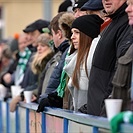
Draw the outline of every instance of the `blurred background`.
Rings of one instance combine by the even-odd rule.
[[[65,0],[0,0],[0,39],[4,38],[8,38],[14,34],[15,33],[21,33],[24,28],[29,24],[34,21],[40,18],[50,21],[58,12],[59,5]]]

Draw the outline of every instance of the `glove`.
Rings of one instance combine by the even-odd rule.
[[[87,104],[85,104],[79,108],[78,111],[82,113],[87,114]]]
[[[63,98],[62,98],[58,96],[57,97],[57,92],[53,92],[55,93],[48,94],[48,97],[41,100],[41,101],[36,112],[43,112],[44,111],[44,107],[48,106],[53,107],[55,107],[62,108],[63,104]]]
[[[10,105],[10,112],[14,112],[16,109],[18,103],[22,100],[21,96],[17,96],[11,100]]]
[[[43,112],[44,111],[44,107],[49,106],[50,106],[48,98],[44,98],[44,100],[43,98],[39,104],[38,108],[36,112]]]
[[[48,94],[48,97],[51,108],[52,107],[62,108],[63,106],[63,98],[61,98],[60,95],[59,97],[57,92],[53,92],[55,93]]]
[[[119,124],[122,123],[133,123],[133,112],[129,111],[124,111],[126,112],[122,112],[113,117],[110,122],[110,125],[112,133],[117,133],[119,129]]]

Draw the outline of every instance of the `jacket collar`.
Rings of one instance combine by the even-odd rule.
[[[64,52],[66,49],[67,48],[71,45],[69,45],[69,40],[65,40],[60,44],[59,48],[58,46],[59,51]]]

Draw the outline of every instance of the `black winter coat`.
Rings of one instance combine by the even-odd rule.
[[[112,21],[109,26],[105,29],[101,35],[101,38],[98,43],[94,54],[92,64],[92,68],[90,74],[89,86],[88,91],[87,111],[88,114],[95,115],[100,115],[101,110],[104,104],[104,99],[108,98],[112,91],[112,83],[111,83],[114,73],[116,69],[115,67],[116,65],[117,59],[123,55],[124,55],[128,48],[131,44],[130,32],[131,30],[129,25],[128,24],[128,17],[126,12],[125,11],[125,10],[127,6],[125,2],[113,15],[109,16],[112,20]]]

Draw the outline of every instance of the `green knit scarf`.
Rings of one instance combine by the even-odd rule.
[[[21,53],[20,51],[19,56],[20,56],[16,70],[15,81],[15,85],[19,85],[21,83],[22,79],[23,78],[27,63],[30,57],[31,53],[31,51],[27,48],[25,48],[25,51]]]
[[[67,74],[64,70],[64,68],[61,74],[60,84],[59,85],[57,89],[58,96],[63,97],[64,96],[64,92],[66,85]],[[69,47],[69,49],[67,53],[66,57],[69,56],[71,47]],[[66,64],[66,60],[64,63],[64,67]]]

